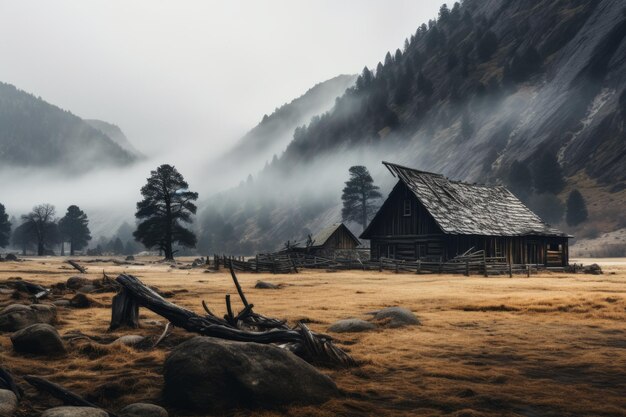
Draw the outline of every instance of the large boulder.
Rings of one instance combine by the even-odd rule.
[[[89,407],[61,406],[63,407],[57,407],[47,410],[41,414],[41,417],[108,417],[108,413],[101,409]]]
[[[280,285],[273,284],[268,282],[258,280],[254,287],[257,289],[279,289],[281,288]]]
[[[143,403],[137,403],[126,406],[119,412],[120,417],[168,417],[168,412],[163,408],[159,406],[153,404]]]
[[[27,305],[17,304],[11,304],[3,309],[0,313],[0,331],[7,331],[11,332],[16,331],[37,323],[53,323],[56,319],[56,308],[54,305],[42,304]]]
[[[0,389],[0,417],[12,417],[17,409],[18,401],[15,395],[12,391],[8,390]]]
[[[89,285],[91,285],[91,281],[87,278],[78,276],[71,276],[66,282],[66,287],[73,290],[77,290],[84,286]]]
[[[77,293],[69,302],[70,306],[76,308],[85,308],[101,306],[101,304],[92,298],[82,293]]]
[[[321,403],[338,394],[338,389],[332,380],[289,351],[270,345],[236,342],[207,337],[195,337],[178,346],[165,361],[164,370],[164,395],[167,400],[178,407],[192,409],[204,412],[222,412],[235,407],[258,408],[268,408],[295,403],[304,404],[316,404]]]
[[[65,353],[65,347],[56,329],[48,324],[39,323],[30,326],[16,332],[10,337],[15,351],[22,353],[27,353],[41,355],[59,355]]]
[[[377,327],[374,323],[367,321],[355,318],[346,319],[340,320],[332,324],[328,329],[329,331],[338,333],[349,332],[361,332],[375,329]]]
[[[389,307],[370,313],[374,315],[374,320],[375,320],[388,327],[395,328],[410,325],[416,325],[420,324],[419,319],[410,310],[400,307]]]

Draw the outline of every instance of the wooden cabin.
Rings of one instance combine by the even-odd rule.
[[[320,256],[332,256],[336,251],[343,250],[354,250],[360,245],[360,241],[343,223],[339,223],[328,226],[320,231],[312,237],[312,245],[308,247],[308,253]]]
[[[559,267],[568,266],[568,235],[546,224],[507,189],[502,186],[491,186],[452,181],[439,174],[421,171],[390,163],[382,162],[399,180],[360,238],[370,240],[372,260],[382,257],[410,260],[423,259],[444,261],[469,250],[485,250],[486,256],[506,257],[507,262],[515,264],[534,264]]]

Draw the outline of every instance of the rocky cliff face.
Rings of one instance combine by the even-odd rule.
[[[351,163],[367,164],[376,179],[388,190],[391,182],[378,162],[384,159],[468,181],[508,184],[515,167],[529,167],[528,194],[539,193],[542,171],[532,169],[540,161],[553,160],[565,183],[551,192],[550,200],[542,194],[536,209],[552,200],[555,207],[564,203],[570,190],[579,189],[587,200],[590,216],[586,223],[570,230],[586,234],[626,227],[623,209],[626,199],[626,6],[619,0],[584,1],[580,0],[545,1],[467,0],[461,5],[442,9],[438,19],[420,27],[406,42],[403,50],[387,55],[374,71],[365,69],[353,88],[338,100],[332,110],[311,121],[307,127],[297,130],[285,153],[251,183],[221,196],[220,201],[229,200],[229,210],[219,201],[212,206],[231,227],[232,248],[279,244],[327,221],[339,221],[340,189]],[[282,224],[282,219],[297,219],[292,227],[259,228],[267,216]],[[255,205],[261,214],[243,208]],[[288,193],[290,198],[282,198],[277,190]],[[264,210],[262,201],[271,201]],[[549,204],[544,210],[555,211]]]

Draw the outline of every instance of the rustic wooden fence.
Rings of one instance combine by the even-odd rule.
[[[441,258],[426,258],[415,260],[401,260],[389,258],[381,258],[377,260],[363,260],[358,257],[350,258],[328,258],[299,253],[289,253],[285,252],[266,254],[260,254],[250,258],[213,255],[213,268],[217,270],[221,267],[230,268],[231,265],[237,271],[280,273],[298,273],[300,269],[323,269],[330,272],[341,270],[370,270],[402,272],[408,272],[418,274],[446,274],[481,275],[485,276],[523,274],[529,276],[543,267],[539,265],[521,264],[508,264],[505,257],[487,257],[483,250],[475,251],[469,250],[464,253],[446,261]]]

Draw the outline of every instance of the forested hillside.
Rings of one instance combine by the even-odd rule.
[[[216,168],[222,169],[230,166],[234,163],[240,165],[245,164],[250,173],[255,173],[261,169],[265,163],[271,161],[277,154],[281,154],[292,139],[294,130],[298,127],[308,124],[312,117],[331,109],[336,99],[345,93],[346,89],[354,85],[357,75],[340,75],[333,78],[317,84],[301,96],[277,108],[269,116],[265,114],[259,124],[253,128],[243,137],[226,153],[214,162]]]
[[[99,120],[93,119],[87,119],[83,121],[106,135],[118,145],[126,151],[132,155],[137,157],[141,157],[142,155],[129,140],[119,126],[114,124]]]
[[[35,167],[41,168],[49,167],[68,172],[84,171],[98,166],[117,165],[126,165],[135,161],[135,156],[121,147],[100,130],[94,128],[80,118],[41,99],[18,89],[10,84],[0,83],[0,163],[4,166]]]
[[[337,100],[333,109],[314,118],[307,126],[296,129],[287,150],[255,179],[215,199],[205,215],[205,250],[217,249],[221,243],[232,250],[262,249],[292,238],[302,238],[308,230],[319,227],[323,222],[338,221],[341,184],[351,163],[366,163],[386,188],[391,184],[378,165],[381,158],[443,174],[455,179],[505,184],[548,221],[583,236],[626,227],[623,209],[626,199],[626,7],[621,0],[584,1],[580,0],[543,1],[467,0],[462,5],[442,6],[437,19],[420,25],[395,52],[389,52],[375,69],[364,68],[353,87]],[[589,219],[569,225],[565,216],[567,202],[575,190],[579,190],[589,210]],[[216,219],[224,220],[226,230],[215,236]]]

